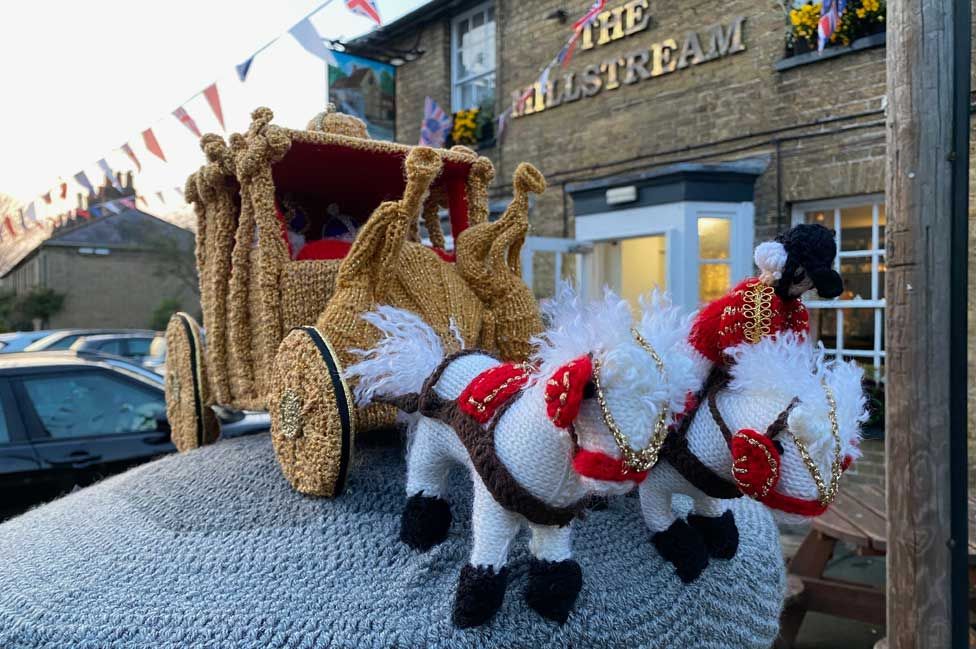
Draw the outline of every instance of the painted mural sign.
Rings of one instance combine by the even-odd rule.
[[[329,65],[329,97],[340,112],[358,117],[366,123],[369,136],[374,139],[394,140],[395,131],[395,66],[370,59],[337,52],[333,52],[339,67]]]
[[[530,86],[520,88],[512,93],[512,116],[519,117],[537,113],[621,87],[652,79],[745,51],[746,47],[743,38],[744,16],[735,16],[725,23],[716,24],[699,31],[688,31],[679,38],[667,38],[623,55],[587,65],[581,71],[551,76],[545,86],[538,82]],[[647,30],[650,24],[649,0],[631,0],[615,8],[601,13],[595,22],[584,29],[580,38],[580,53],[594,50],[615,41],[633,36]]]

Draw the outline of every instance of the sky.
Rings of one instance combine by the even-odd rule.
[[[221,130],[203,96],[185,101],[216,80],[228,133],[245,131],[253,108],[269,105],[275,113],[275,124],[301,128],[325,104],[325,64],[303,50],[286,31],[325,0],[58,0],[50,1],[12,1],[0,3],[0,130],[0,191],[27,203],[83,169],[94,183],[104,178],[96,163],[103,156],[114,170],[125,171],[134,167],[118,147],[128,141],[142,163],[144,172],[135,178],[138,191],[149,196],[162,189],[174,201],[187,176],[204,161],[196,137],[170,113],[182,104],[204,132]],[[333,0],[310,19],[322,37],[346,40],[369,31],[373,23],[348,11],[341,0]],[[383,20],[388,23],[423,4],[427,0],[376,0]],[[140,132],[151,126],[169,162],[158,161],[145,149]],[[255,58],[245,84],[239,81],[233,68],[277,36],[282,38]],[[70,194],[81,190],[72,183]]]

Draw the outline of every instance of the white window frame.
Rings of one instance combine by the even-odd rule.
[[[699,308],[699,259],[698,218],[703,217],[725,218],[731,222],[730,258],[730,287],[751,274],[755,211],[753,202],[713,202],[683,201],[678,202],[577,216],[575,220],[576,240],[590,244],[636,237],[665,235],[667,248],[667,289],[676,304],[692,309]],[[601,275],[598,251],[585,257],[582,270],[592,298],[598,298],[606,281]]]
[[[462,78],[458,76],[459,67],[458,62],[458,51],[459,47],[458,28],[461,21],[468,19],[481,12],[485,12],[494,7],[494,2],[490,1],[478,5],[462,13],[458,14],[451,21],[451,90],[452,112],[456,112],[462,109],[459,90],[461,84],[491,76],[495,77],[497,90],[497,10],[493,20],[496,27],[496,32],[493,39],[496,50],[495,59],[495,67],[488,72],[467,76]]]
[[[879,220],[880,206],[885,205],[885,194],[869,194],[854,197],[797,203],[792,206],[792,225],[805,223],[805,213],[812,211],[833,212],[833,223],[826,224],[834,230],[838,254],[833,267],[839,272],[841,260],[849,258],[869,258],[871,265],[871,297],[866,299],[844,300],[810,300],[804,302],[808,309],[836,309],[836,347],[826,349],[831,355],[869,360],[874,368],[877,380],[883,380],[882,367],[885,355],[882,321],[886,316],[886,299],[880,297],[880,287],[879,265],[885,261],[885,249],[880,247]],[[872,205],[872,221],[871,230],[872,250],[842,250],[841,208]],[[872,350],[854,350],[844,348],[844,309],[873,309],[874,329]]]

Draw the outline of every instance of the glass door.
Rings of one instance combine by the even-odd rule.
[[[667,238],[665,234],[654,235],[597,242],[594,248],[595,261],[606,285],[628,300],[636,310],[639,296],[656,289],[664,291],[668,290]]]

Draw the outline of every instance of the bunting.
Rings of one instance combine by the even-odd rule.
[[[42,195],[42,200],[46,203],[44,204],[51,205],[52,203],[52,193],[53,192],[49,191]]]
[[[220,125],[222,130],[226,131],[221,105],[216,82],[203,89],[203,93],[209,105]]]
[[[147,149],[152,153],[165,162],[166,160],[165,156],[151,128],[142,131],[143,139]]]
[[[7,231],[12,238],[16,238],[17,234],[12,221],[8,214],[4,219],[4,225]]]
[[[245,81],[254,58],[254,56],[251,56],[243,62],[235,66],[236,71],[239,79],[242,83]]]
[[[289,32],[295,39],[306,51],[334,67],[340,67],[331,49],[326,46],[314,26],[308,18],[305,18],[290,29]]]
[[[75,211],[76,215],[85,219],[90,219],[91,215],[89,211],[85,209],[80,208]],[[63,218],[62,214],[59,218],[59,225]]]
[[[345,0],[346,8],[356,14],[372,20],[378,26],[382,26],[382,21],[376,3],[372,0]]]
[[[166,201],[164,195],[162,191],[159,191],[155,192],[156,195],[163,204],[166,204]]]
[[[24,215],[27,221],[31,223],[37,223],[37,216],[35,204],[32,200],[25,211]],[[24,224],[25,229],[28,227]]]
[[[133,163],[139,173],[142,169],[141,164],[131,147],[128,143],[124,143],[120,148]]]
[[[96,163],[103,172],[113,187],[118,191],[122,191],[121,185],[118,181],[113,170],[112,170],[104,157]]]
[[[183,107],[179,107],[171,113],[198,138],[203,137],[196,123]]]
[[[95,194],[94,188],[88,178],[85,172],[82,171],[75,174],[74,178],[78,183],[80,185],[87,190],[89,194]]]
[[[61,179],[60,186],[60,197],[63,201],[67,196],[68,187],[67,182]]]

